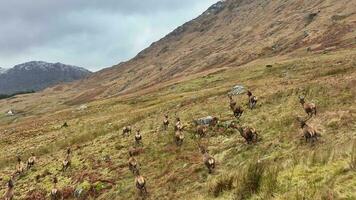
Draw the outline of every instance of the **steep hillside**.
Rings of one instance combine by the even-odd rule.
[[[306,1],[284,0],[267,1],[263,0],[229,0],[220,2],[210,8],[200,16],[178,28],[159,41],[155,42],[148,48],[142,51],[132,60],[104,70],[96,74],[81,85],[86,89],[92,89],[78,98],[78,102],[85,100],[84,96],[90,96],[87,101],[99,96],[116,95],[129,92],[194,74],[206,70],[227,67],[234,67],[261,58],[279,55],[287,55],[296,56],[346,48],[355,47],[355,41],[356,17],[355,12],[356,2],[351,0],[328,0]]]
[[[74,66],[66,65],[59,63],[48,63],[40,61],[33,61],[13,66],[15,67],[5,70],[0,70],[0,94],[12,94],[17,92],[32,91],[32,90],[36,91],[41,90],[50,86],[65,82],[69,82],[83,78],[89,75],[91,72],[83,68],[78,67]]]
[[[128,149],[135,147],[134,132],[141,129],[143,145],[138,147],[140,153],[137,157],[141,173],[147,180],[148,199],[289,199],[293,200],[356,199],[356,94],[355,1],[331,0],[309,1],[281,0],[270,1],[254,0],[228,0],[215,5],[196,19],[184,25],[150,47],[128,62],[103,70],[75,83],[57,85],[35,94],[22,95],[0,101],[0,195],[6,191],[5,184],[15,169],[17,154],[25,161],[32,151],[38,158],[34,167],[15,178],[15,199],[48,199],[54,177],[58,177],[58,189],[68,195],[67,199],[74,199],[75,194],[80,199],[141,199],[134,183],[134,176],[128,169]],[[307,117],[297,97],[304,95],[307,101],[317,105],[317,115],[307,122],[320,136],[314,143],[305,141],[297,117]],[[233,98],[246,110],[238,121],[230,110],[227,94],[236,84],[252,91],[258,98],[257,107],[253,110],[248,109],[246,92]],[[192,120],[210,115],[220,118],[218,126],[209,128],[206,138],[198,139]],[[247,144],[238,131],[228,127],[231,122],[256,129],[260,138],[256,143]],[[216,168],[212,174],[208,173],[198,148],[198,143],[202,144],[216,160]],[[179,147],[173,142],[174,131],[173,124],[177,115],[185,126],[183,146]],[[72,149],[71,165],[66,172],[60,171],[67,147]],[[162,130],[163,114],[168,114],[171,123],[167,131]],[[133,133],[127,137],[122,136],[122,128],[128,125],[133,126]],[[5,115],[9,109],[16,110],[15,115]],[[61,126],[66,122],[68,127]]]

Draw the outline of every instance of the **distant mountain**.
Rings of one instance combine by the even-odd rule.
[[[0,68],[0,94],[11,94],[19,92],[33,91],[31,90],[37,91],[56,84],[64,82],[68,82],[80,79],[88,76],[91,72],[83,68],[64,64],[60,63],[49,63],[41,61],[33,61],[21,64],[12,67],[14,68],[6,69]]]
[[[5,69],[0,67],[0,74],[5,72],[7,70]]]

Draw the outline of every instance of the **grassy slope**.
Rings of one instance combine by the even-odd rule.
[[[356,155],[355,145],[356,121],[355,93],[356,75],[355,50],[344,51],[291,59],[286,57],[255,61],[241,67],[226,70],[172,85],[144,95],[135,95],[106,99],[90,103],[87,110],[79,111],[74,107],[48,114],[38,119],[35,125],[20,119],[21,126],[7,130],[13,133],[0,140],[1,154],[0,163],[1,169],[0,176],[5,179],[14,168],[14,156],[16,152],[26,157],[31,149],[40,156],[38,165],[19,179],[16,183],[16,199],[24,199],[30,190],[49,192],[53,175],[48,175],[36,182],[35,177],[48,171],[53,174],[58,174],[60,185],[86,188],[93,186],[99,199],[129,199],[136,196],[132,175],[126,167],[128,147],[133,146],[133,137],[121,138],[121,126],[132,123],[136,127],[140,127],[143,133],[144,151],[138,158],[141,165],[141,172],[148,180],[148,190],[152,199],[214,199],[250,198],[255,199],[304,199],[327,199],[331,197],[347,199],[356,199],[356,174],[351,164],[351,157]],[[218,161],[217,170],[213,175],[209,175],[201,162],[201,156],[197,150],[193,134],[188,129],[183,146],[178,150],[172,142],[172,129],[167,134],[159,130],[163,114],[168,112],[172,118],[176,112],[186,124],[194,118],[215,115],[221,118],[222,122],[234,119],[228,108],[226,93],[235,84],[241,84],[252,90],[259,98],[259,107],[252,111],[246,110],[240,123],[255,127],[263,139],[256,145],[247,145],[235,131],[211,130],[209,138],[201,141],[209,147],[210,152]],[[323,135],[316,145],[307,144],[300,139],[300,130],[295,119],[297,115],[305,115],[296,97],[301,94],[305,95],[308,101],[314,101],[318,106],[318,116],[308,122]],[[66,146],[74,146],[73,167],[67,172],[61,174],[58,170]],[[59,128],[65,119],[71,127],[65,129]],[[246,103],[246,95],[237,97],[239,102]],[[273,63],[273,68],[266,68],[265,64]],[[1,116],[2,121],[6,120],[11,121],[8,117]]]

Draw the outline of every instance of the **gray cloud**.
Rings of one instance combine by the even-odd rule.
[[[103,67],[107,67],[132,57],[141,50],[171,31],[176,27],[200,14],[217,0],[116,0],[38,0],[34,1],[22,0],[0,0],[0,67],[10,67],[16,64],[32,60],[41,60],[53,62],[61,62],[86,67],[92,70],[97,70]]]

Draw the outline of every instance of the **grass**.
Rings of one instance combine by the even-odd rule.
[[[27,159],[30,151],[35,152],[39,159],[34,169],[24,174],[16,183],[16,197],[24,200],[31,188],[39,192],[46,191],[47,196],[52,186],[51,179],[54,175],[58,175],[60,189],[69,186],[75,188],[84,186],[90,197],[100,199],[129,199],[138,198],[133,182],[134,178],[126,165],[128,157],[127,151],[134,143],[133,136],[121,137],[121,128],[126,125],[141,129],[143,137],[143,152],[137,158],[140,164],[142,175],[147,178],[147,186],[150,199],[323,199],[351,199],[356,197],[355,166],[355,129],[354,125],[356,106],[352,103],[356,100],[349,86],[356,74],[353,62],[354,51],[298,58],[284,58],[273,62],[261,60],[238,68],[232,68],[162,88],[147,95],[120,96],[91,102],[86,110],[78,111],[76,105],[43,115],[37,113],[36,109],[46,105],[32,105],[27,112],[32,114],[26,117],[19,117],[18,122],[11,122],[5,116],[1,116],[0,122],[3,126],[0,130],[7,130],[7,136],[0,139],[1,154],[0,159],[0,174],[3,183],[14,168],[14,156],[17,152]],[[201,140],[217,161],[216,171],[210,175],[203,164],[190,123],[194,119],[209,115],[218,116],[223,125],[234,119],[228,107],[227,91],[238,83],[250,89],[259,97],[258,107],[252,111],[247,109],[245,95],[237,96],[236,100],[246,108],[239,123],[256,128],[262,139],[255,145],[247,145],[237,132],[223,127],[209,130],[208,137]],[[301,139],[300,130],[295,117],[306,116],[298,101],[298,95],[304,95],[307,101],[315,102],[318,107],[318,115],[307,123],[318,130],[322,136],[316,144],[310,144]],[[160,128],[164,113],[168,113],[173,125],[175,115],[179,115],[183,122],[188,126],[183,146],[178,149],[173,142],[173,127],[165,132]],[[67,146],[73,147],[73,167],[64,173],[58,171]],[[69,128],[60,128],[64,121],[68,122]],[[46,175],[37,182],[35,177],[42,174]],[[343,66],[336,64],[339,59],[343,59]],[[270,68],[264,67],[270,63],[276,63]],[[36,117],[36,125],[32,123]]]

